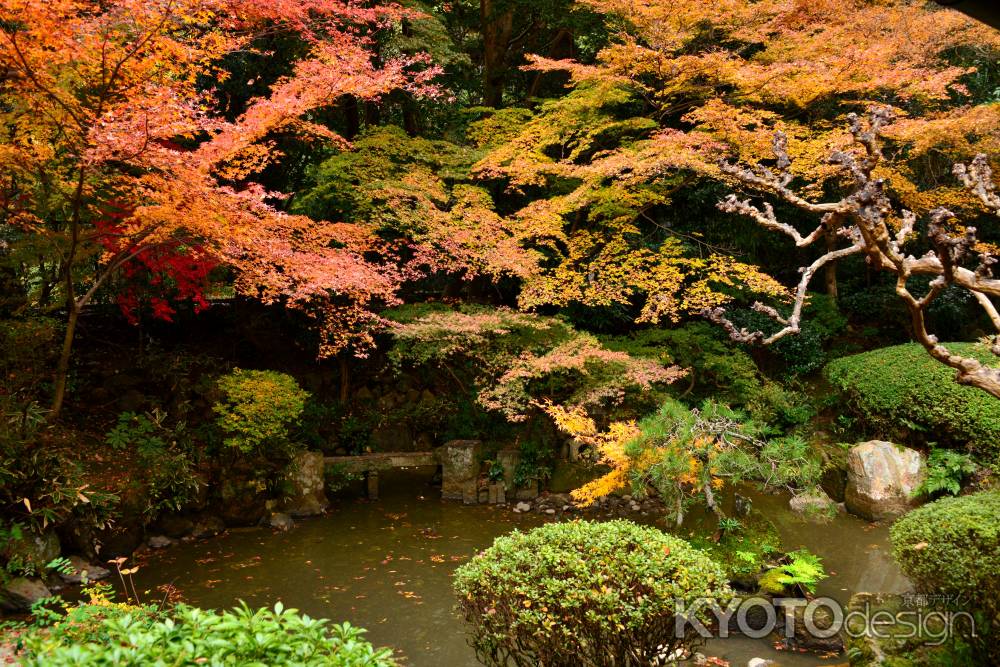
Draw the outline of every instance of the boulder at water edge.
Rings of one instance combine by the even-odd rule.
[[[37,571],[43,571],[48,563],[60,555],[61,547],[59,539],[55,532],[50,530],[39,533],[29,530],[25,530],[20,540],[11,540],[6,544],[7,558],[11,560],[16,560],[30,566]]]
[[[294,525],[294,520],[287,513],[272,513],[268,521],[268,525],[272,528],[282,531],[290,530]]]
[[[36,600],[51,596],[51,591],[39,580],[19,577],[11,580],[0,589],[0,609],[11,612],[28,611]]]
[[[291,493],[282,502],[282,510],[293,517],[311,516],[321,514],[329,507],[329,502],[325,494],[325,463],[323,453],[316,451],[305,451],[295,456],[289,467],[289,474],[288,478],[292,487]]]
[[[848,511],[868,520],[875,521],[897,517],[910,509],[916,504],[911,495],[923,481],[926,471],[923,456],[915,450],[883,441],[873,440],[856,445],[849,451],[847,459],[848,481],[845,493],[845,503]]]
[[[109,570],[103,567],[89,563],[85,560],[78,556],[70,556],[68,560],[72,570],[58,574],[65,583],[77,584],[98,581],[107,578],[110,574]]]
[[[827,521],[837,514],[837,505],[822,489],[814,489],[792,497],[789,502],[790,509],[806,518],[817,521]]]

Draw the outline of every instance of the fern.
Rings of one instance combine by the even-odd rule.
[[[814,593],[818,583],[828,577],[820,557],[804,549],[787,553],[790,563],[778,567],[768,573],[769,580],[786,587],[800,586],[810,593]]]
[[[967,454],[945,449],[933,449],[928,457],[927,466],[927,475],[919,487],[914,491],[914,495],[932,498],[943,494],[958,495],[966,478],[973,474],[977,468],[975,464]]]

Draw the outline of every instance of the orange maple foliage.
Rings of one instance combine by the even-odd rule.
[[[783,290],[759,268],[716,256],[717,250],[665,227],[658,217],[679,190],[709,179],[734,182],[717,167],[725,155],[751,163],[769,160],[775,130],[789,137],[792,176],[810,184],[806,197],[848,185],[839,169],[826,160],[832,151],[849,149],[853,139],[838,120],[847,111],[865,111],[874,100],[893,109],[900,121],[882,169],[895,195],[919,215],[946,201],[953,210],[982,210],[975,198],[950,176],[951,164],[983,151],[995,157],[1000,104],[978,103],[965,84],[976,68],[1000,51],[1000,33],[953,11],[910,1],[698,0],[581,0],[582,4],[613,18],[620,31],[591,64],[534,57],[527,70],[569,73],[573,90],[564,97],[546,101],[475,166],[476,175],[504,183],[512,193],[532,199],[511,217],[513,223],[548,228],[547,237],[559,242],[545,270],[527,281],[520,302],[525,307],[576,302],[592,306],[643,304],[639,320],[676,319],[732,297],[735,286],[775,298]],[[829,265],[828,290],[836,292],[835,264]]]
[[[5,221],[33,235],[51,251],[69,317],[52,412],[60,412],[76,319],[101,286],[133,257],[163,244],[196,246],[238,270],[237,289],[267,301],[282,301],[323,318],[324,355],[367,335],[365,307],[374,300],[392,301],[397,286],[393,272],[363,256],[373,249],[371,236],[351,226],[320,223],[280,212],[274,204],[282,199],[247,180],[275,157],[268,139],[274,132],[295,132],[337,141],[331,130],[304,119],[308,112],[331,104],[345,94],[371,100],[399,87],[430,96],[437,92],[430,82],[437,72],[418,56],[374,62],[363,30],[400,20],[412,12],[391,4],[370,8],[342,0],[277,1],[251,0],[1,0],[0,5],[0,65],[6,73],[0,91],[6,132],[0,143],[0,162],[14,181],[5,205]],[[252,49],[256,35],[293,32],[308,46],[308,54],[262,98],[252,100],[241,117],[228,121],[216,108],[204,81],[224,80],[221,58],[242,49]],[[128,202],[130,214],[111,231],[98,226],[110,202]]]

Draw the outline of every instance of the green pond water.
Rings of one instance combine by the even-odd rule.
[[[380,475],[380,500],[372,502],[355,496],[337,499],[326,516],[300,520],[291,531],[279,534],[269,529],[232,530],[218,538],[180,545],[149,555],[136,578],[138,590],[149,590],[147,600],[163,596],[155,589],[165,583],[175,588],[185,602],[202,607],[225,608],[244,600],[252,606],[270,606],[279,601],[309,614],[366,627],[373,644],[393,647],[403,664],[421,667],[470,667],[478,664],[468,644],[462,619],[456,614],[450,578],[454,568],[493,542],[494,538],[517,528],[528,529],[545,521],[539,514],[515,514],[508,509],[441,501],[439,489],[429,485],[433,471],[413,470]],[[823,557],[830,578],[820,584],[817,593],[846,601],[854,591],[901,592],[908,584],[888,554],[888,530],[845,515],[821,526],[801,520],[787,509],[787,497],[751,494],[756,508],[764,511],[779,528],[785,550],[805,547]],[[812,655],[775,651],[767,640],[733,638],[711,641],[704,652],[730,661],[741,667],[756,655],[791,666],[846,662],[844,657],[824,661]],[[653,522],[655,517],[636,516],[635,520]]]

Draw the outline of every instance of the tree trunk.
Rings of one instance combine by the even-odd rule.
[[[827,263],[824,270],[824,276],[826,292],[835,302],[838,297],[837,262],[838,261],[834,260]],[[827,230],[825,237],[827,252],[831,252],[836,249],[837,239],[835,233]]]
[[[54,394],[50,418],[54,420],[59,417],[64,402],[70,361],[75,332],[80,310],[71,296],[68,300],[69,315],[67,322],[67,326],[56,372]]]
[[[357,98],[352,95],[348,95],[344,97],[344,102],[343,106],[345,118],[345,138],[352,141],[357,135],[360,129],[360,112]]]
[[[381,111],[377,102],[366,102],[365,107],[365,122],[366,126],[371,127],[377,126],[381,121]]]
[[[407,98],[403,102],[403,109],[402,107],[404,131],[411,137],[416,137],[420,134],[419,127],[419,121],[417,111],[414,103],[412,99]]]
[[[344,351],[339,355],[340,381],[340,386],[339,399],[342,405],[347,403],[349,397],[350,381],[349,373],[350,369],[348,352]]]
[[[548,57],[555,60],[571,58],[574,56],[575,47],[574,42],[573,33],[565,28],[561,28],[551,42],[551,46],[549,52]],[[529,100],[537,96],[544,78],[548,74],[554,74],[556,73],[537,72],[533,79],[527,95]],[[563,78],[567,78],[564,74],[560,74]]]
[[[502,103],[505,77],[507,49],[513,26],[513,11],[509,10],[499,15],[495,11],[493,0],[480,0],[481,20],[481,33],[483,41],[483,105],[498,108]]]

